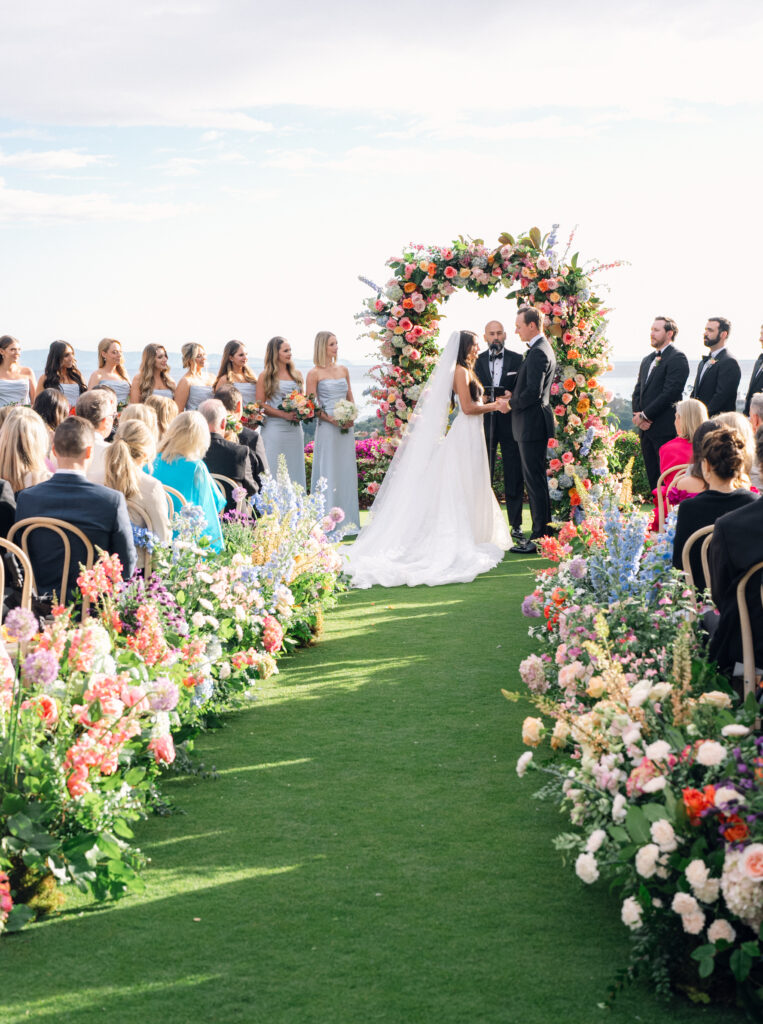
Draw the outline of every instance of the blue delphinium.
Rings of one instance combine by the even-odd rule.
[[[656,582],[663,580],[672,567],[672,562],[678,510],[673,508],[666,519],[664,531],[656,534],[653,542],[645,552],[639,572],[639,581],[644,588],[648,588],[648,597],[653,598],[656,594]]]
[[[136,548],[142,548],[152,552],[159,542],[159,538],[147,528],[138,526],[132,524],[133,539]]]
[[[638,591],[640,585],[638,580],[639,566],[645,542],[647,515],[634,513],[625,518],[616,506],[610,505],[604,509],[602,524],[606,539],[605,544],[591,555],[589,562],[589,573],[597,598],[612,603]]]

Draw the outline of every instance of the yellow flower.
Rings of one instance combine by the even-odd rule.
[[[471,274],[471,270],[468,268],[461,268],[459,272],[459,275],[463,278],[468,278]]]

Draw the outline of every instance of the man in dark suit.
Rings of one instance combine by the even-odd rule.
[[[120,493],[88,480],[85,474],[93,452],[94,434],[92,426],[84,419],[74,416],[66,419],[56,429],[53,440],[53,452],[59,467],[51,479],[20,492],[17,502],[16,522],[33,517],[53,517],[75,525],[84,532],[94,547],[119,556],[123,567],[123,578],[130,578],[135,570],[136,556],[132,531],[124,496]],[[50,530],[37,529],[29,536],[29,552],[39,594],[50,594],[60,589],[64,548],[60,538]],[[81,541],[75,535],[70,535],[72,556],[67,585],[67,595],[59,597],[66,602],[75,594],[80,562],[85,562],[85,551]]]
[[[677,324],[670,318],[659,316],[653,322],[650,333],[650,343],[654,351],[643,359],[632,398],[633,423],[639,429],[641,448],[650,488],[656,488],[660,473],[659,450],[662,445],[676,436],[674,405],[682,399],[685,385],[689,375],[689,365],[686,356],[676,348],[673,343],[678,332]]]
[[[550,393],[556,369],[554,353],[541,328],[541,314],[531,306],[519,310],[515,324],[515,330],[520,339],[528,345],[528,351],[519,369],[515,385],[510,397],[513,437],[518,444],[523,475],[527,489],[532,519],[532,530],[530,540],[515,546],[510,550],[522,554],[534,553],[538,550],[533,542],[548,533],[551,513],[546,466],[548,440],[556,434],[554,416],[550,403]]]
[[[731,328],[730,321],[720,316],[708,319],[704,333],[704,344],[710,350],[700,361],[690,397],[697,399],[705,404],[710,418],[724,412],[736,411],[737,392],[741,378],[741,369],[737,361],[725,347]]]
[[[239,443],[248,447],[254,453],[255,459],[252,465],[253,474],[259,491],[261,474],[270,472],[264,446],[260,433],[260,428],[254,429],[242,426],[238,435]],[[240,423],[243,410],[243,402],[241,394],[234,384],[222,383],[215,391],[213,397],[221,401],[227,412],[233,416]]]
[[[755,363],[753,369],[745,401],[744,412],[744,416],[750,416],[750,406],[752,395],[763,391],[763,352],[757,358]],[[761,346],[763,346],[763,326],[761,326],[760,339]]]
[[[493,478],[498,445],[501,449],[507,513],[513,539],[518,543],[523,543],[525,539],[522,529],[522,514],[524,485],[519,448],[513,437],[512,428],[512,412],[504,414],[499,412],[489,413],[483,416],[484,427],[489,459],[491,482]],[[502,324],[496,320],[486,324],[484,336],[488,349],[477,357],[474,369],[476,375],[488,395],[492,398],[509,393],[513,390],[522,358],[520,354],[505,347],[506,333]]]
[[[220,400],[212,398],[201,403],[198,410],[204,417],[210,430],[210,445],[204,457],[204,462],[211,473],[217,473],[230,478],[250,496],[257,490],[252,470],[252,463],[255,457],[248,447],[237,442],[227,441],[224,436],[227,418],[227,411]],[[228,511],[235,509],[237,504],[228,486],[223,482],[226,493],[226,507]]]

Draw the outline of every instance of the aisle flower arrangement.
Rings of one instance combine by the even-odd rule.
[[[613,990],[639,974],[648,976],[661,993],[678,989],[699,1002],[736,1000],[757,1015],[763,1007],[763,742],[756,732],[756,702],[751,696],[744,705],[703,656],[699,613],[703,608],[670,563],[671,533],[647,541],[647,518],[610,508],[578,525],[569,522],[545,551],[556,563],[540,572],[522,607],[541,650],[522,661],[520,675],[538,712],[523,721],[523,740],[531,749],[518,759],[518,775],[537,769],[548,781],[537,796],[557,801],[575,829],[557,837],[556,846],[573,860],[577,875],[585,885],[604,878],[620,892],[620,917],[633,938],[631,963],[622,969]],[[534,750],[547,742],[550,751],[543,761],[535,760]]]
[[[15,931],[60,903],[63,884],[73,883],[97,899],[118,897],[142,887],[140,872],[145,860],[134,842],[133,825],[152,807],[163,807],[160,791],[161,771],[178,759],[187,764],[195,735],[220,712],[252,699],[257,682],[277,672],[281,652],[311,641],[319,633],[323,613],[341,589],[341,561],[327,534],[336,536],[337,516],[325,513],[323,493],[308,495],[291,484],[283,466],[276,479],[268,479],[256,499],[259,516],[254,529],[254,512],[229,516],[223,525],[225,551],[215,556],[202,534],[199,510],[187,505],[176,521],[172,545],[154,548],[154,573],[148,581],[139,576],[123,584],[118,557],[104,555],[77,579],[80,589],[92,601],[94,614],[83,623],[67,608],[58,608],[41,632],[34,614],[21,610],[10,612],[3,627],[5,641],[0,650],[0,931]]]
[[[358,317],[377,346],[382,362],[371,371],[376,383],[371,390],[384,433],[383,459],[391,459],[439,353],[437,340],[444,302],[461,287],[479,296],[489,296],[501,287],[509,289],[507,297],[537,308],[544,316],[544,330],[554,346],[558,367],[552,393],[558,435],[549,446],[549,488],[555,518],[563,518],[583,503],[578,485],[599,496],[613,442],[613,432],[608,423],[610,396],[599,380],[611,368],[603,302],[592,289],[592,274],[616,266],[580,265],[577,252],[568,258],[572,234],[563,255],[557,251],[556,226],[545,238],[536,227],[518,239],[504,232],[493,247],[480,240],[459,239],[447,246],[412,246],[386,262],[394,275],[381,287],[363,279],[375,291]]]

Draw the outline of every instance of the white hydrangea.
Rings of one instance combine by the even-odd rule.
[[[639,849],[636,854],[635,863],[637,872],[644,878],[650,878],[655,874],[657,867],[658,859],[660,851],[656,844],[647,844]]]
[[[696,758],[698,763],[706,767],[714,767],[723,763],[727,755],[727,750],[722,744],[716,741],[709,740],[705,740],[698,746]]]
[[[670,822],[665,819],[661,819],[652,823],[650,829],[651,836],[654,842],[659,846],[661,851],[665,853],[669,853],[675,851],[678,845],[673,827]]]
[[[717,900],[720,888],[720,879],[714,879],[710,878],[703,884],[695,887],[693,891],[698,899],[705,904],[712,904]]]
[[[585,848],[587,853],[594,854],[599,850],[607,835],[603,829],[595,829],[589,837]]]
[[[728,921],[718,918],[708,928],[707,935],[709,943],[716,943],[720,940],[724,940],[730,943],[734,943],[736,936],[736,931]]]
[[[586,884],[591,884],[599,878],[599,871],[595,857],[590,853],[581,853],[578,857],[575,864],[575,871],[579,878]]]
[[[721,732],[724,737],[742,737],[747,735],[750,731],[748,727],[741,724],[733,723],[722,727]]]
[[[684,931],[689,934],[696,935],[700,934],[705,925],[705,914],[700,910],[699,912],[682,916],[682,924]]]
[[[727,849],[721,879],[721,888],[726,905],[731,912],[756,932],[763,921],[763,884],[759,881],[754,881],[744,873],[741,863],[742,855],[735,850]]]
[[[621,910],[621,918],[623,923],[632,930],[638,930],[642,925],[642,908],[638,901],[633,897],[629,897],[624,900]]]

